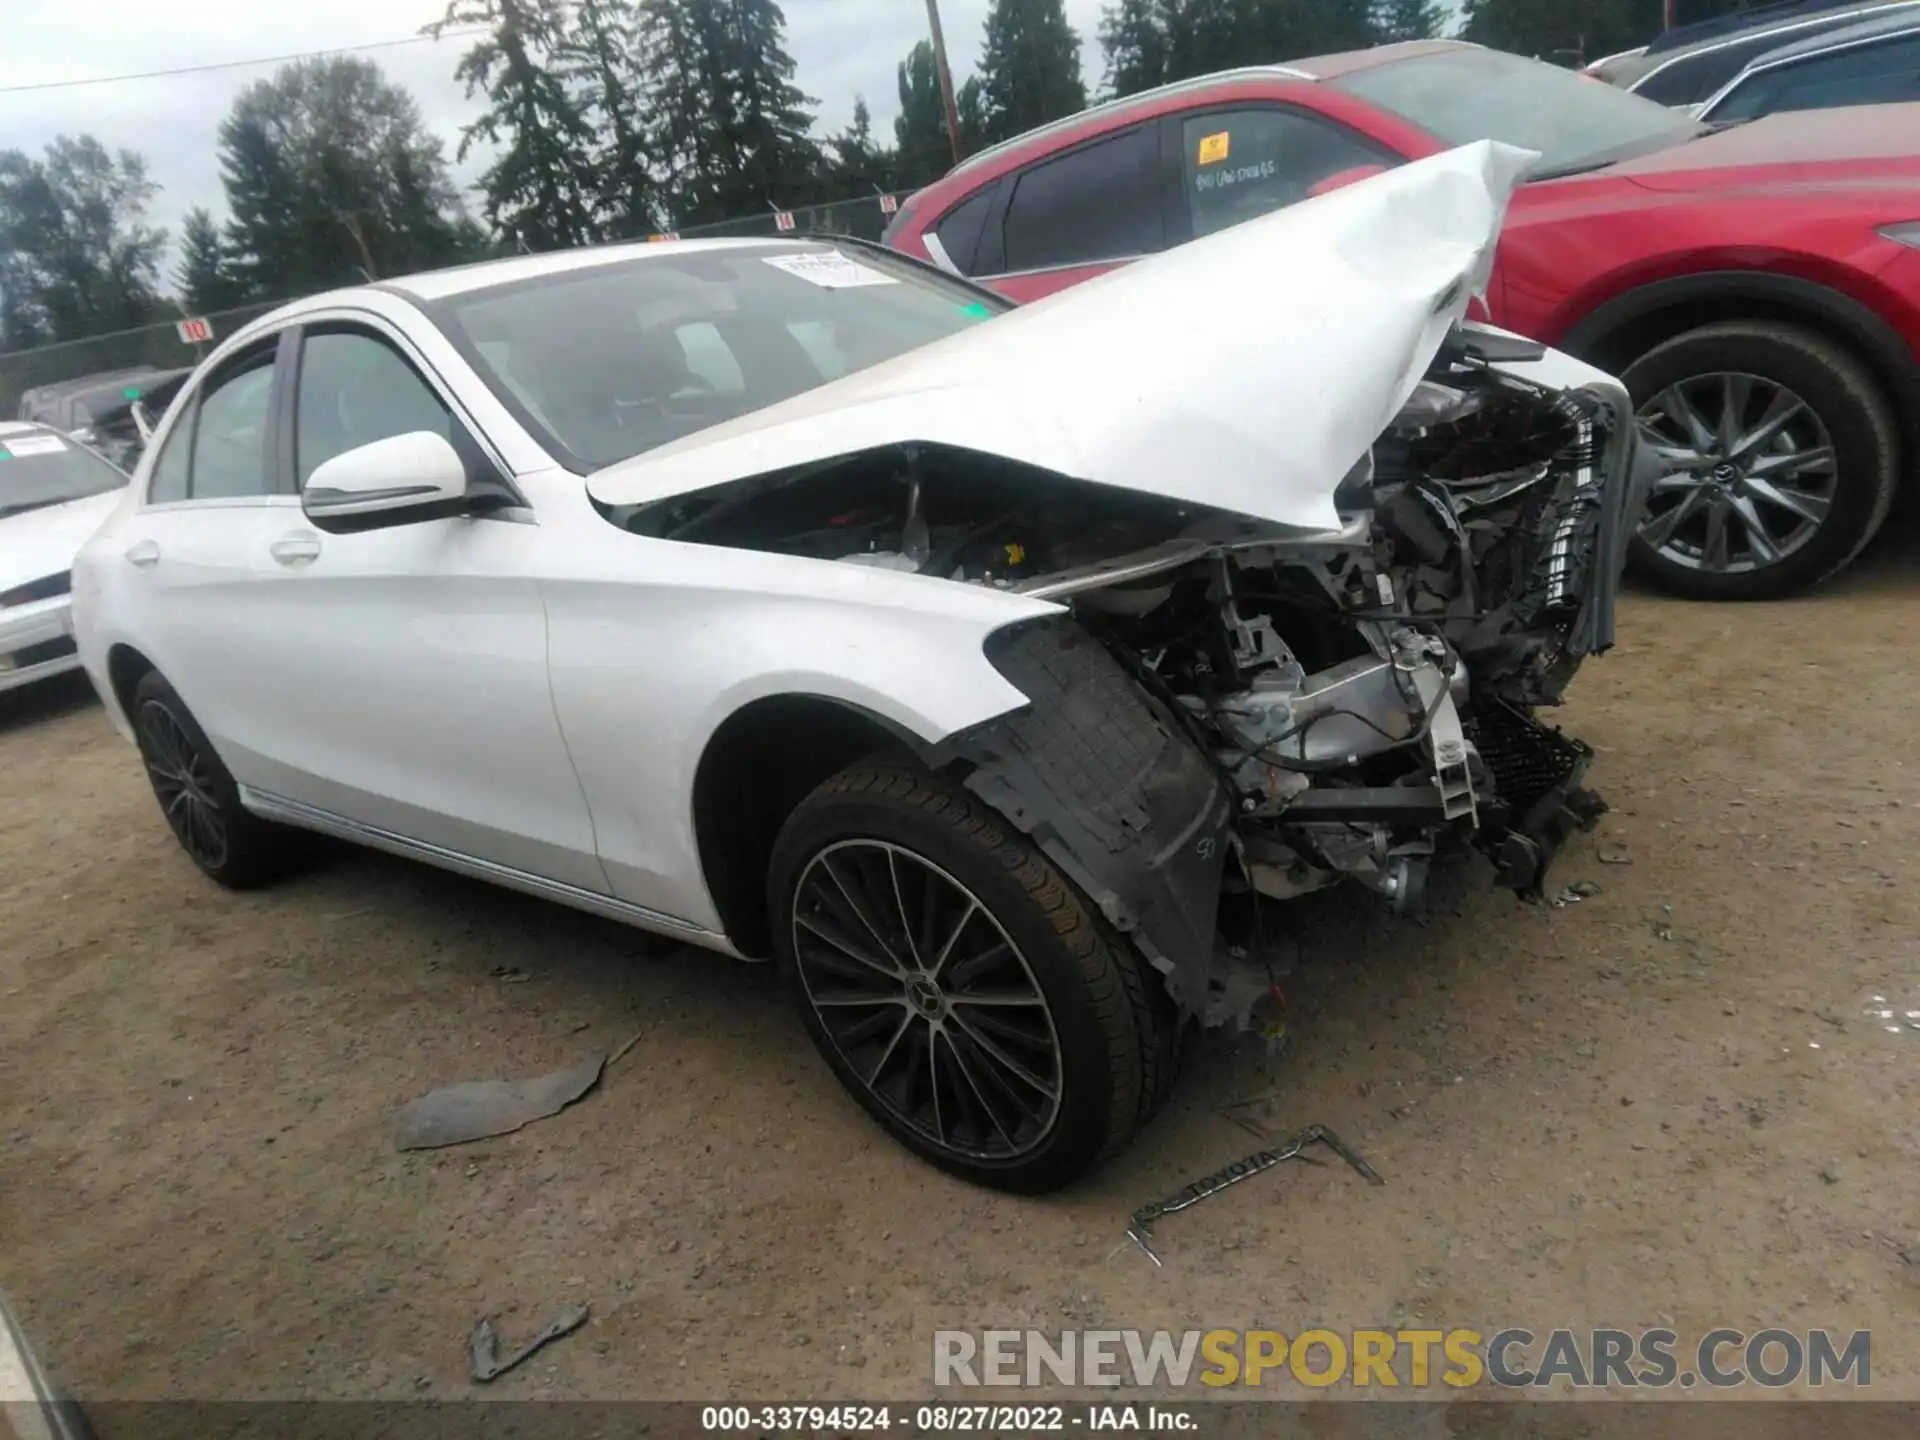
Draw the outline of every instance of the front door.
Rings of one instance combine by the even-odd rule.
[[[588,810],[556,719],[547,678],[547,617],[534,576],[542,547],[556,543],[531,512],[429,520],[349,534],[322,534],[294,507],[262,542],[263,580],[240,625],[271,724],[249,737],[248,776],[257,788],[413,841],[598,893],[607,891]],[[371,324],[309,326],[300,337],[282,459],[297,489],[328,459],[364,444],[425,429],[453,439],[461,421],[398,336]]]

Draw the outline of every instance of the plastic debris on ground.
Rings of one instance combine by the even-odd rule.
[[[607,1061],[598,1053],[569,1068],[531,1079],[476,1081],[442,1087],[412,1102],[399,1115],[395,1138],[396,1148],[402,1151],[438,1148],[510,1133],[538,1119],[554,1115],[587,1094],[598,1083]]]
[[[471,1374],[476,1382],[487,1383],[519,1365],[546,1345],[571,1333],[586,1323],[590,1314],[589,1306],[582,1304],[564,1308],[525,1346],[504,1360],[499,1355],[500,1339],[491,1317],[483,1317],[475,1326],[470,1336]]]

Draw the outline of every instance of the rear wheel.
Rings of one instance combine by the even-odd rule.
[[[1663,455],[1671,469],[1655,486],[1631,551],[1636,570],[1663,588],[1689,598],[1720,600],[1778,599],[1822,582],[1845,568],[1876,535],[1890,510],[1900,471],[1894,410],[1866,368],[1841,346],[1815,333],[1773,322],[1731,322],[1696,329],[1658,346],[1629,367],[1622,377],[1634,398],[1643,438]]]
[[[1126,942],[1105,933],[1086,903],[1033,846],[960,789],[935,776],[897,764],[854,765],[824,783],[791,815],[773,851],[768,885],[778,949],[811,1038],[845,1087],[901,1143],[953,1174],[1002,1189],[1035,1194],[1071,1183],[1127,1141],[1154,1107],[1170,1080],[1172,1016],[1159,981]]]
[[[241,805],[236,784],[195,719],[168,682],[155,671],[142,676],[133,693],[131,720],[153,791],[180,846],[203,872],[227,888],[251,888],[278,878],[298,859],[305,836],[254,816]]]

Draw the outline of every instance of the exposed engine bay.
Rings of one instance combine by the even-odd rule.
[[[1032,708],[940,747],[970,767],[968,783],[1037,841],[1157,963],[1183,1007],[1216,1022],[1246,1009],[1216,922],[1222,892],[1286,899],[1350,878],[1372,888],[1403,914],[1419,908],[1430,863],[1447,848],[1476,846],[1516,892],[1538,897],[1554,850],[1606,808],[1583,784],[1592,751],[1536,720],[1536,709],[1558,703],[1582,659],[1611,645],[1613,602],[1640,476],[1627,396],[1614,385],[1559,389],[1531,375],[1544,350],[1499,332],[1457,329],[1395,420],[1334,493],[1339,526],[1314,533],[1079,481],[975,452],[927,445],[865,453],[610,513],[630,530],[673,540],[761,549],[1005,589],[1067,606],[1071,617],[1017,626],[989,656]]]

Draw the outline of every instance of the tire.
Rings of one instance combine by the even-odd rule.
[[[1865,366],[1843,345],[1788,323],[1741,321],[1704,326],[1667,341],[1632,363],[1621,376],[1638,408],[1643,434],[1699,460],[1659,485],[1630,550],[1634,572],[1672,593],[1690,599],[1744,601],[1780,599],[1824,582],[1845,568],[1878,533],[1892,505],[1900,474],[1898,429],[1892,405]],[[1755,434],[1773,402],[1802,401],[1775,435],[1748,451],[1728,454],[1720,418],[1729,394],[1736,396],[1734,434]],[[1676,413],[1676,403],[1703,423],[1700,431]],[[1809,464],[1825,448],[1832,462]],[[1772,550],[1756,542],[1755,534],[1765,534]],[[1724,545],[1714,545],[1716,522]]]
[[[778,956],[809,1034],[836,1076],[876,1120],[907,1148],[955,1176],[998,1189],[1034,1195],[1070,1185],[1124,1145],[1157,1107],[1173,1081],[1177,1028],[1165,988],[1131,946],[1107,931],[1092,908],[1031,843],[956,785],[900,763],[864,762],[823,781],[790,815],[771,853],[767,894]],[[901,914],[913,914],[918,937],[909,936]]]
[[[250,889],[278,879],[295,865],[306,849],[305,835],[254,816],[241,805],[236,784],[201,727],[166,679],[151,670],[136,683],[130,710],[137,743],[162,812],[182,849],[206,875],[229,889]]]

